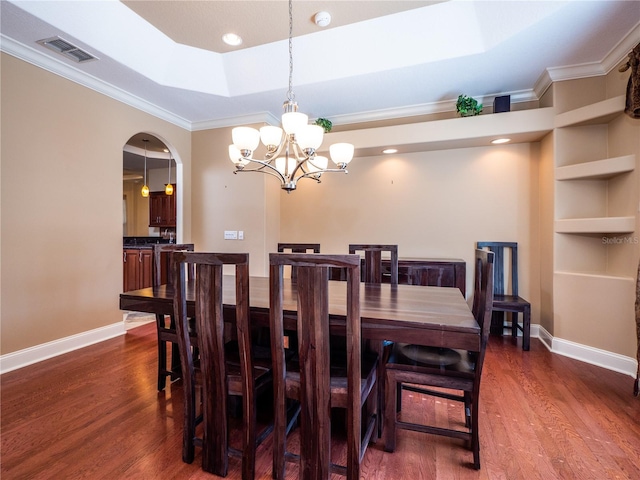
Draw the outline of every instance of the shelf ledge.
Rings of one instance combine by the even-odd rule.
[[[556,115],[555,124],[556,128],[571,126],[593,125],[596,124],[607,123],[624,111],[625,103],[625,95],[614,97],[596,103],[572,110]]]
[[[635,283],[636,279],[632,277],[601,272],[583,272],[560,270],[554,272],[555,275],[559,275],[599,279],[607,281],[618,281]]]
[[[559,219],[555,221],[555,229],[556,233],[593,234],[608,234],[631,233],[635,232],[635,224],[636,220],[634,216],[626,217],[607,217],[583,218]]]
[[[571,165],[556,168],[556,180],[600,179],[606,179],[635,170],[635,155],[627,155],[623,156]]]

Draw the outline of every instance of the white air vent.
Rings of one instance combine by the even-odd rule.
[[[83,63],[88,61],[97,60],[97,57],[94,56],[58,36],[54,37],[37,41],[38,43],[79,63]]]

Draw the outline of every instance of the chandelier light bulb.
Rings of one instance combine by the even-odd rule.
[[[254,128],[248,127],[237,127],[232,130],[232,137],[234,145],[238,148],[241,152],[245,150],[252,152],[258,147],[260,140],[260,132]]]
[[[292,174],[296,166],[296,159],[291,157],[285,158],[287,157],[280,157],[276,159],[276,168],[283,176],[288,177]]]
[[[145,183],[142,188],[141,191],[142,198],[143,197],[149,197],[149,193],[150,193],[149,187]]]
[[[315,156],[307,161],[307,167],[310,172],[315,173],[321,171],[326,170],[328,166],[328,158],[323,156]]]
[[[231,144],[228,148],[229,156],[230,160],[236,165],[242,167],[251,162],[243,158],[241,153],[239,149],[235,145]]]
[[[321,146],[324,133],[323,127],[316,125],[305,125],[296,133],[296,141],[300,147],[305,151],[310,150],[315,151]]]
[[[346,165],[352,160],[354,152],[354,145],[347,143],[337,143],[330,146],[330,154],[331,158],[336,165],[340,168],[346,168]]]
[[[308,121],[308,116],[305,114],[297,112],[287,112],[282,115],[282,125],[285,132],[289,135],[296,135],[300,129],[307,125]]]
[[[283,130],[281,128],[274,126],[265,126],[260,128],[260,136],[262,144],[266,146],[270,149],[275,149],[281,143]]]

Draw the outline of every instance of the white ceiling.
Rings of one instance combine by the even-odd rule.
[[[490,1],[309,1],[293,0],[294,91],[301,110],[312,118],[326,117],[338,125],[451,110],[458,95],[464,93],[490,104],[495,95],[511,94],[513,102],[537,100],[551,80],[607,74],[640,40],[640,2],[631,0],[548,1],[544,0]],[[277,123],[288,86],[288,10],[286,1],[113,1],[24,1],[1,0],[1,49],[191,130],[253,122]],[[35,42],[58,35],[100,59],[80,64],[47,49]],[[222,44],[219,38],[230,30],[244,38],[242,47],[231,49]],[[313,23],[313,15],[324,9],[334,17],[331,25],[324,30]]]

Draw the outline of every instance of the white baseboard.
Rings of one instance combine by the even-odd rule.
[[[117,323],[60,339],[0,356],[0,375],[8,372],[75,350],[116,337],[125,333],[124,322]]]
[[[625,374],[635,378],[638,364],[636,359],[593,347],[558,338],[554,338],[547,330],[538,325],[538,338],[551,352],[604,368],[613,371]],[[533,324],[530,329],[533,338]]]
[[[124,322],[117,323],[50,342],[0,356],[0,374],[14,370],[93,344],[124,334],[126,330]],[[628,375],[635,378],[637,370],[637,363],[636,359],[603,350],[554,337],[540,325],[531,324],[531,338],[537,338],[552,352],[607,369]]]

